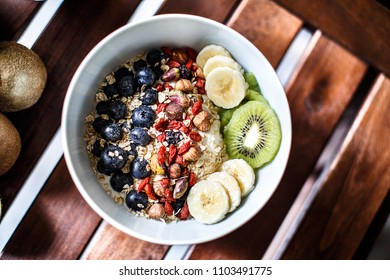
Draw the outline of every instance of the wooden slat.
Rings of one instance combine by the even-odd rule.
[[[325,179],[319,188],[316,197],[294,235],[283,255],[283,259],[352,259],[358,247],[386,196],[390,190],[390,151],[388,147],[390,136],[390,116],[387,111],[390,106],[390,80],[381,75],[364,104],[343,144],[340,152],[333,163]]]
[[[220,22],[224,22],[232,9],[242,0],[212,0],[214,1],[206,0],[197,0],[196,2],[188,1],[167,0],[162,6],[158,12],[158,14],[177,13],[197,15],[212,19]]]
[[[355,1],[351,0],[339,1],[327,1],[323,0],[319,1],[315,1],[305,0],[301,1],[289,0],[274,0],[307,21],[344,46],[359,57],[367,61],[389,76],[390,74],[390,41],[389,37],[390,31],[390,10],[373,0]]]
[[[0,177],[0,182],[4,214],[47,145],[60,125],[62,106],[66,91],[73,74],[88,52],[104,37],[112,31],[126,23],[139,1],[98,1],[89,0],[80,2],[76,1],[67,1],[62,4],[58,12],[48,27],[36,43],[33,49],[41,58],[45,64],[48,72],[48,78],[46,87],[39,101],[31,108],[7,115],[19,131],[22,141],[22,151],[12,170]]]
[[[342,113],[350,100],[365,72],[366,66],[360,61],[334,43],[317,33],[307,51],[307,57],[303,65],[296,70],[296,74],[287,87],[287,91],[292,117],[292,126],[293,136],[291,153],[287,168],[281,183],[271,199],[258,215],[242,227],[231,234],[218,240],[197,246],[190,259],[260,259],[266,250],[306,179],[312,170],[316,161],[327,141]]]
[[[39,8],[42,2],[19,0],[0,0],[0,40],[17,40],[23,30],[31,18]]]
[[[117,229],[104,222],[96,233],[93,238],[93,242],[87,249],[83,257],[87,259],[162,259],[164,256],[169,246],[158,245],[142,241],[126,235]],[[229,14],[230,10],[234,3],[234,1],[219,0],[211,2],[215,5],[214,10],[209,9],[211,3],[210,1],[197,1],[196,5],[189,1],[171,1],[167,0],[160,9],[159,14],[164,13],[186,13],[186,11],[191,11],[191,14],[210,17],[210,11],[213,11],[214,19],[221,22],[225,21]]]
[[[280,8],[274,3],[268,0],[244,0],[233,15],[227,24],[234,29],[242,34],[258,48],[267,58],[275,69],[291,42],[299,30],[302,25],[302,21],[285,10]]]
[[[76,259],[81,253],[100,220],[100,218],[87,204],[83,199],[73,184],[68,172],[62,172],[67,168],[64,159],[62,159],[37,198],[7,245],[1,259]]]

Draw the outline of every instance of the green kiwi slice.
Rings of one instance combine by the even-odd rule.
[[[230,158],[240,158],[245,160],[254,168],[259,168],[272,161],[276,155],[279,149],[282,137],[281,129],[279,120],[273,109],[266,103],[258,101],[249,101],[235,110],[230,121],[224,130],[224,139],[226,146],[227,152]]]
[[[248,84],[248,89],[253,90],[260,93],[261,95],[261,90],[257,80],[255,76],[252,72],[244,72],[244,78],[245,80]]]

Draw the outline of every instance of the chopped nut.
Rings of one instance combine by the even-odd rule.
[[[181,172],[181,168],[179,164],[177,163],[173,163],[175,164],[170,165],[168,169],[170,178],[172,179],[176,179],[180,177]]]
[[[206,78],[205,77],[203,72],[201,68],[198,67],[195,72],[197,78],[198,77],[202,79]]]
[[[153,183],[153,189],[156,194],[156,195],[160,196],[164,196],[165,187],[161,180],[155,180]]]
[[[193,85],[190,80],[186,79],[181,79],[177,81],[175,85],[175,89],[184,92],[191,92],[193,89]]]
[[[197,128],[202,131],[207,131],[210,129],[211,125],[211,118],[212,118],[211,114],[206,111],[201,111],[194,117],[193,122],[196,128]]]
[[[177,180],[173,193],[173,198],[178,199],[183,196],[185,192],[186,192],[188,187],[188,183],[187,178],[180,178],[182,179]]]
[[[187,62],[188,58],[188,57],[184,50],[180,49],[173,49],[171,57],[174,60],[180,63],[181,64],[185,64]]]
[[[201,151],[199,147],[197,146],[191,146],[188,151],[183,154],[183,158],[187,161],[191,162],[195,161],[199,159],[201,155]]]
[[[171,101],[180,105],[184,108],[187,108],[190,104],[190,100],[183,92],[179,91],[175,91],[174,94],[170,95],[169,98]]]
[[[159,203],[154,203],[150,208],[148,212],[148,214],[150,218],[158,220],[164,217],[165,213],[164,207],[163,205]]]
[[[181,105],[177,104],[178,103],[171,102],[166,106],[165,111],[167,118],[172,121],[173,120],[182,120],[183,113],[183,109]]]

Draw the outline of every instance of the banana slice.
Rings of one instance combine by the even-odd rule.
[[[205,65],[204,64],[203,72],[206,78],[211,71],[217,67],[225,66],[233,69],[239,71],[242,75],[244,72],[240,64],[236,62],[233,58],[226,56],[221,55],[217,55],[208,59]]]
[[[191,188],[187,198],[187,201],[190,214],[198,221],[202,223],[208,224],[212,224],[222,220],[225,216],[229,209],[229,197],[225,188],[220,184],[214,181],[201,180],[197,183]]]
[[[244,99],[248,85],[245,80],[242,74],[238,71],[225,66],[214,68],[208,75],[205,86],[206,91],[209,98],[214,104],[218,106],[223,108],[228,109],[235,107]]]
[[[233,211],[240,205],[241,201],[241,190],[238,183],[236,179],[225,171],[220,171],[222,172],[216,172],[209,175],[206,180],[209,181],[214,181],[219,183],[227,190],[229,197],[229,203],[230,207],[228,211],[228,212],[232,212]]]
[[[196,60],[197,65],[201,67],[203,69],[208,59],[214,56],[219,55],[230,57],[231,57],[230,53],[223,47],[218,45],[212,44],[205,46],[198,54]]]
[[[221,165],[221,171],[225,171],[234,177],[237,181],[241,190],[241,198],[246,196],[254,189],[255,176],[253,168],[243,159],[232,159],[225,162]]]

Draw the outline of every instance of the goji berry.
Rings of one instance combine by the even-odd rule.
[[[174,120],[170,122],[169,123],[167,127],[167,129],[171,129],[178,130],[184,125],[183,123],[179,121]]]
[[[177,153],[180,155],[184,153],[189,149],[191,144],[190,141],[185,142],[182,146],[180,146]]]
[[[196,115],[201,111],[202,107],[202,100],[200,99],[198,99],[194,104],[192,108],[192,111],[193,115]]]
[[[173,197],[173,195],[172,191],[168,188],[166,188],[164,192],[164,196],[167,200],[167,201],[171,202],[175,202],[176,201]]]
[[[162,92],[163,90],[163,85],[161,84],[157,84],[156,89],[158,92]]]
[[[154,191],[151,185],[152,184],[147,183],[145,186],[144,191],[145,189],[145,192],[149,198],[153,200],[157,200],[157,198],[154,193]]]
[[[156,111],[156,115],[165,110],[165,107],[169,104],[167,103],[162,103],[158,104]]]
[[[170,181],[168,178],[162,178],[160,181],[161,186],[165,189],[169,187]]]
[[[192,171],[189,173],[188,186],[191,187],[196,184],[197,181],[195,173]]]
[[[165,54],[170,55],[172,54],[172,49],[168,47],[161,47],[162,50]]]
[[[197,53],[194,49],[189,47],[185,47],[185,49],[184,47],[185,51],[189,58],[193,60],[194,61],[196,61]]]
[[[187,127],[183,124],[179,129],[181,131],[186,134],[190,133],[189,132],[189,128]]]
[[[194,63],[191,67],[191,70],[195,72],[198,68]]]
[[[140,193],[145,187],[145,185],[149,183],[149,177],[147,177],[143,179],[139,185],[137,189],[137,192]]]
[[[160,134],[158,137],[157,135],[157,140],[161,143],[163,143],[164,139],[165,141],[166,135],[167,134],[164,133]]]
[[[191,69],[191,67],[193,64],[193,60],[191,59],[186,63],[185,67],[188,69]]]
[[[174,159],[176,155],[177,149],[175,145],[171,144],[169,148],[168,164],[170,165],[172,164]]]
[[[186,166],[186,164],[182,156],[178,155],[177,155],[175,159],[175,163],[177,163],[183,166]]]
[[[201,135],[197,132],[196,131],[192,131],[188,134],[190,139],[196,142],[198,142],[202,140],[202,139]]]
[[[177,217],[181,220],[186,220],[189,216],[190,214],[187,202],[185,202],[179,213],[178,212]]]
[[[169,216],[173,215],[173,208],[169,202],[167,201],[165,201],[164,207],[165,213]]]
[[[179,62],[173,60],[169,60],[167,63],[167,65],[171,68],[179,68],[181,66]]]
[[[160,132],[164,132],[166,130],[169,123],[169,120],[165,119],[160,119],[154,126],[155,129]]]
[[[167,90],[172,90],[173,88],[170,84],[166,82],[166,83],[163,84],[163,88],[164,90],[169,89]]]
[[[161,165],[163,165],[165,160],[165,146],[161,146],[158,151],[157,157],[158,159],[158,163]]]

